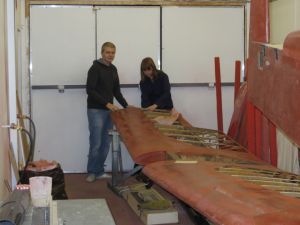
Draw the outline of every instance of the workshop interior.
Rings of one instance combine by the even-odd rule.
[[[154,224],[189,225],[300,225],[300,153],[300,30],[300,0],[134,0],[0,0],[0,217],[0,225],[150,225]]]

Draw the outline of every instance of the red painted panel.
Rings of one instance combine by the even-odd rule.
[[[251,0],[250,17],[250,29],[249,38],[250,42],[259,42],[268,43],[269,41],[269,0]]]
[[[275,126],[279,128],[295,143],[300,147],[300,104],[298,103],[300,96],[300,31],[296,31],[289,34],[284,41],[284,47],[282,51],[263,45],[269,42],[269,0],[252,0],[251,3],[249,49],[248,69],[249,101],[262,111],[263,115],[267,117]],[[270,146],[274,149],[274,144]],[[273,155],[273,164],[274,162],[274,153]]]
[[[300,53],[300,30],[298,36],[294,33],[292,36],[292,40],[289,40],[289,35],[285,42],[285,47],[283,51],[277,50],[267,47],[263,47],[257,43],[252,44],[252,53],[249,59],[249,80],[248,78],[249,91],[248,95],[249,99],[256,107],[260,109],[267,118],[273,122],[275,126],[279,128],[292,140],[300,147],[300,106],[299,102],[300,96],[300,58],[298,58],[298,50]],[[262,64],[258,66],[259,58],[259,54],[262,52],[261,60]],[[295,43],[297,39],[299,41]],[[295,49],[289,49],[293,47]]]

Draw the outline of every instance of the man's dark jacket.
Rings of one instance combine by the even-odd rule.
[[[86,91],[88,95],[87,102],[87,107],[90,108],[100,109],[104,109],[108,110],[106,106],[107,103],[113,103],[114,96],[120,104],[125,108],[126,108],[128,104],[121,93],[119,80],[118,73],[116,67],[112,64],[108,65],[104,64],[101,60],[95,60],[92,65],[88,72],[86,87]]]

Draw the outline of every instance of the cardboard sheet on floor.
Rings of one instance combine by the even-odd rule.
[[[67,225],[81,225],[85,224],[92,225],[115,225],[115,223],[109,208],[105,199],[77,199],[75,200],[63,200],[53,201],[50,211],[50,225],[58,225],[62,224]],[[32,215],[33,209],[32,207],[27,210],[26,217],[23,225],[31,225]]]
[[[161,224],[178,223],[178,211],[174,207],[171,202],[168,206],[168,200],[166,199],[153,188],[147,189],[144,187],[137,190],[133,190],[129,188],[128,191],[124,191],[122,194],[124,198],[128,203],[133,210],[140,218],[144,224],[148,225]],[[150,208],[146,208],[150,205]],[[158,209],[152,209],[156,207]]]

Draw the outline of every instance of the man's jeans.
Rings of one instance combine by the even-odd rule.
[[[89,174],[94,174],[97,176],[101,176],[104,172],[104,163],[107,157],[109,151],[109,147],[111,142],[111,138],[108,133],[111,128],[112,130],[112,122],[110,116],[110,110],[94,109],[88,109],[87,111],[89,126],[90,135],[89,140],[90,146],[89,150],[87,170]]]

